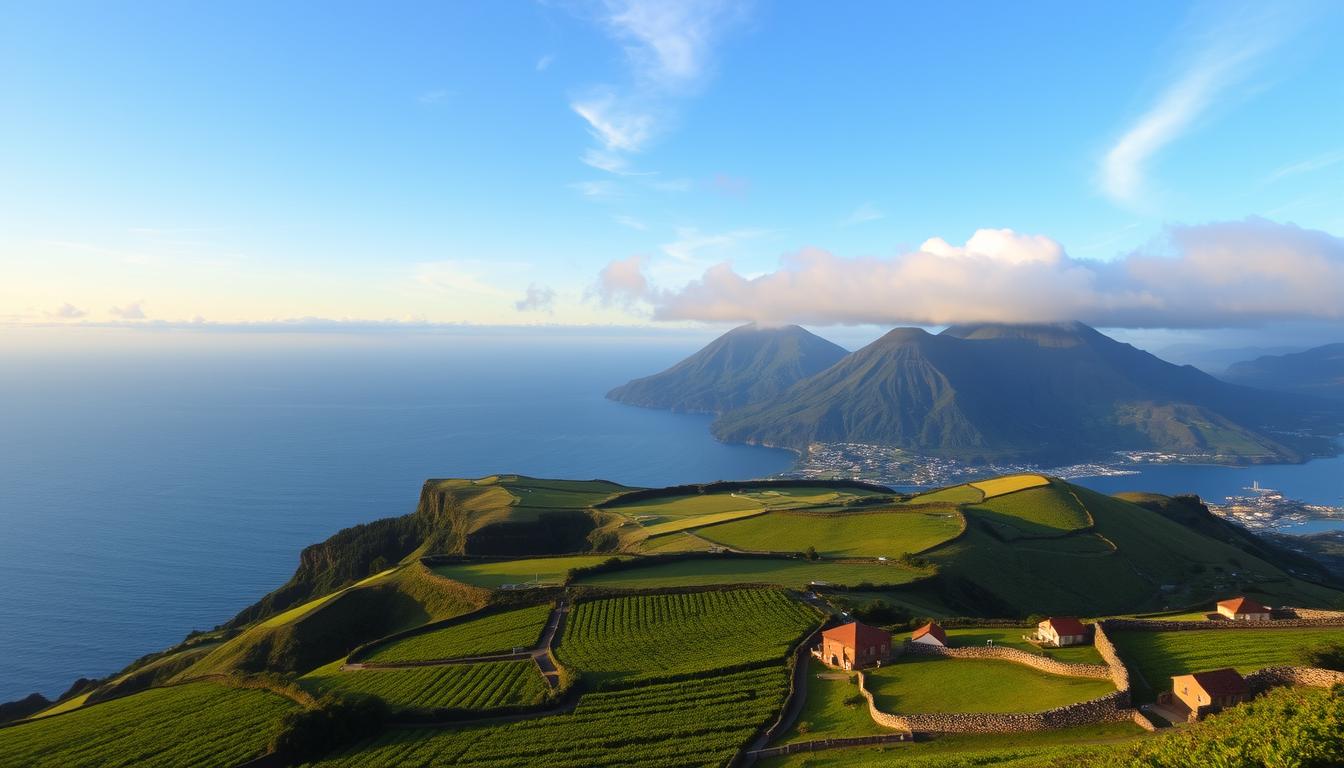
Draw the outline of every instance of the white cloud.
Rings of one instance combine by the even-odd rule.
[[[1101,162],[1100,179],[1102,191],[1115,202],[1130,206],[1140,204],[1146,190],[1145,177],[1146,167],[1155,155],[1190,129],[1230,87],[1241,81],[1254,64],[1286,36],[1285,20],[1269,6],[1258,8],[1247,6],[1216,6],[1216,11],[1227,20],[1190,33],[1195,44],[1188,53],[1186,65],[1161,93],[1156,102],[1133,123],[1107,151]]]
[[[603,306],[630,306],[648,295],[649,285],[643,273],[645,258],[639,255],[633,255],[626,258],[613,261],[608,264],[600,271],[594,291]]]
[[[618,103],[616,97],[608,92],[571,103],[571,108],[587,122],[591,133],[608,153],[619,152],[636,152],[643,148],[653,129],[654,121],[651,115]]]
[[[521,312],[544,312],[549,314],[554,312],[554,305],[557,293],[549,287],[533,285],[529,285],[522,299],[515,302],[515,309]]]
[[[628,215],[617,215],[612,217],[617,223],[634,230],[643,231],[647,229],[647,225],[643,221]]]
[[[1282,320],[1344,320],[1344,238],[1252,217],[1246,220],[1169,228],[1164,238],[1150,247],[1108,262],[1073,259],[1051,238],[1005,230],[979,230],[962,246],[932,237],[917,250],[890,258],[844,258],[820,249],[806,249],[784,257],[777,270],[755,277],[742,276],[726,263],[717,264],[681,288],[667,289],[649,285],[643,260],[613,262],[617,279],[603,278],[610,294],[651,306],[655,320],[795,322],[820,325],[908,323],[938,325],[960,322],[1039,322],[1077,320],[1108,327],[1219,327]]]
[[[143,320],[147,317],[143,309],[143,300],[138,300],[122,306],[115,306],[109,309],[109,313],[115,317],[124,320]]]
[[[535,64],[535,70],[538,72],[545,72],[554,62],[556,57],[552,54],[547,54],[540,57]]]
[[[587,198],[610,198],[619,196],[620,192],[619,186],[613,182],[604,180],[572,182],[568,186]]]
[[[87,312],[69,303],[64,303],[53,312],[47,314],[49,317],[66,320],[73,319],[78,319],[87,316]]]
[[[1276,170],[1268,177],[1267,181],[1276,181],[1286,177],[1317,171],[1344,162],[1344,149],[1326,153],[1295,163],[1284,166]]]
[[[842,226],[850,226],[882,219],[887,215],[881,211],[871,202],[864,202],[841,221]]]

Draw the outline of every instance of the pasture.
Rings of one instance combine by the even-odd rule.
[[[473,620],[416,634],[383,644],[361,660],[369,662],[395,662],[436,660],[510,652],[515,648],[529,648],[537,644],[551,611],[549,603],[494,614]]]
[[[853,699],[860,696],[854,675],[833,670],[809,656],[807,660],[808,667],[806,695],[803,708],[793,726],[772,744],[788,744],[827,738],[838,738],[881,734],[894,732],[876,724],[870,715],[866,701]]]
[[[996,660],[913,657],[896,661],[867,675],[868,685],[880,710],[895,713],[996,713],[1035,712],[1092,699],[1114,692],[1115,688],[1109,681],[1047,674],[1022,665]]]
[[[1200,630],[1157,632],[1130,631],[1110,632],[1111,637],[1126,664],[1144,678],[1153,691],[1169,690],[1171,676],[1231,666],[1244,674],[1266,667],[1296,663],[1297,650],[1322,641],[1344,642],[1344,628],[1274,628],[1243,630]]]
[[[319,693],[333,690],[374,695],[396,708],[415,709],[453,708],[486,709],[503,706],[536,704],[543,700],[546,693],[546,685],[536,664],[530,660],[388,669],[369,669],[340,672],[340,661],[306,674],[300,681],[305,687]]]
[[[203,682],[154,689],[83,708],[67,714],[0,729],[0,764],[30,768],[185,768],[205,765],[234,766],[263,754],[277,729],[280,715],[299,706],[284,696],[266,690],[234,688]]]
[[[539,583],[544,584],[563,584],[566,580],[570,569],[592,566],[610,559],[612,555],[577,555],[564,557],[549,557],[502,561],[482,561],[444,564],[431,566],[432,571],[442,577],[481,587],[494,588],[507,584]]]
[[[798,558],[757,558],[722,557],[661,562],[619,571],[581,576],[575,584],[634,589],[666,587],[705,586],[727,584],[770,584],[800,589],[811,582],[850,586],[866,583],[876,585],[898,585],[916,580],[925,574],[892,563],[864,562],[809,561]]]
[[[801,514],[785,512],[773,512],[746,519],[697,529],[697,535],[735,549],[755,551],[802,552],[810,546],[826,557],[868,557],[887,556],[894,559],[904,553],[914,553],[930,548],[957,535],[962,529],[962,516],[954,508],[935,511],[912,510],[860,512],[830,514]]]
[[[628,682],[729,666],[782,659],[791,645],[821,620],[817,612],[775,589],[745,589],[737,590],[630,596],[579,602],[570,613],[556,655],[562,663],[580,670],[585,679]]]
[[[964,484],[930,491],[915,496],[902,503],[909,505],[936,503],[958,504],[977,503],[984,500],[985,496],[984,492],[970,485]]]
[[[1043,487],[1024,490],[990,499],[969,509],[975,516],[989,523],[1005,538],[1061,536],[1070,532],[1087,528],[1091,523],[1086,512],[1069,492],[1052,487]]]
[[[788,679],[781,665],[750,671],[616,691],[584,694],[574,712],[498,725],[440,729],[393,729],[380,737],[315,764],[313,768],[379,768],[392,765],[413,765],[425,767],[496,768],[512,765],[544,765],[548,768],[594,768],[637,765],[646,768],[725,765],[762,725],[774,719],[782,705]]]
[[[644,526],[648,536],[652,537],[724,522],[763,515],[766,510],[759,508],[733,510],[689,517],[683,517],[668,519],[658,523]]]
[[[748,510],[761,510],[765,506],[760,502],[744,495],[728,493],[692,494],[678,496],[662,497],[612,505],[606,509],[634,518],[647,525],[669,520]]]
[[[1059,648],[1041,648],[1023,639],[1022,635],[1032,635],[1035,631],[1035,627],[981,627],[977,628],[955,628],[945,630],[953,647],[982,647],[992,640],[994,646],[1008,647],[1055,659],[1062,662],[1071,663],[1102,664],[1104,662],[1100,654],[1092,644]]]
[[[985,500],[1026,489],[1046,485],[1050,482],[1043,476],[1035,474],[1019,474],[992,478],[971,483],[971,486],[983,492]]]

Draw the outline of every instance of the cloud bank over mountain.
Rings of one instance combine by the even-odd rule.
[[[1046,236],[1024,234],[1008,229],[981,229],[960,246],[935,236],[913,251],[886,258],[846,258],[818,248],[805,248],[782,258],[777,270],[754,276],[740,275],[728,261],[712,267],[679,289],[654,286],[644,276],[640,258],[611,263],[599,276],[597,293],[607,301],[643,302],[656,320],[794,322],[816,325],[905,323],[935,325],[970,322],[1043,322],[1077,320],[1104,327],[1157,328],[1201,328],[1254,325],[1281,320],[1344,320],[1344,240],[1328,233],[1257,218],[1168,228],[1161,239],[1108,262],[1071,258],[1062,244]]]

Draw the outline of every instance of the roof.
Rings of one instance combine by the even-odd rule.
[[[847,647],[853,648],[890,642],[891,636],[889,632],[857,622],[852,622],[841,626],[826,630],[822,633],[824,638],[838,642]]]
[[[947,645],[948,641],[946,634],[942,628],[936,622],[930,622],[915,630],[912,634],[911,639],[915,640],[926,635],[930,635],[939,641],[942,645]]]
[[[1182,677],[1189,677],[1210,696],[1240,695],[1248,693],[1249,689],[1245,679],[1233,668],[1223,668],[1211,671],[1197,672],[1187,676],[1173,676],[1173,682]]]
[[[1086,634],[1086,628],[1078,619],[1071,617],[1051,617],[1040,623],[1043,625],[1050,625],[1057,634],[1064,636],[1082,635]]]
[[[1270,613],[1269,608],[1250,598],[1243,596],[1221,601],[1217,605],[1220,607],[1225,607],[1235,614],[1258,613]]]

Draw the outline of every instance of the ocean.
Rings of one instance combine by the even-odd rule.
[[[189,631],[219,624],[290,577],[302,548],[352,524],[411,512],[425,478],[511,473],[577,479],[599,478],[646,486],[768,476],[789,469],[794,456],[781,450],[717,444],[708,434],[709,417],[633,408],[604,400],[606,390],[629,379],[659,370],[697,349],[707,338],[555,337],[544,340],[483,334],[244,337],[168,333],[151,341],[0,347],[0,570],[0,702],[38,691],[54,697],[78,677],[109,675],[137,657],[177,642]],[[1214,500],[1256,481],[1310,501],[1339,504],[1344,491],[1344,458],[1294,467],[1146,467],[1136,476],[1079,480],[1102,491],[1196,492]]]

